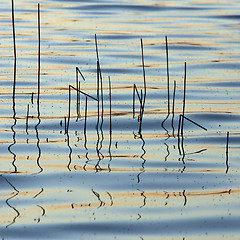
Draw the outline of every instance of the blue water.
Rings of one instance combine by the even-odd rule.
[[[14,4],[16,40],[16,67],[14,71],[14,60],[11,9],[11,1],[0,2],[0,46],[1,52],[0,89],[0,238],[5,239],[184,239],[239,239],[240,233],[239,188],[240,120],[239,37],[239,1],[154,1],[68,1],[64,0],[40,1],[40,64],[40,86],[38,90],[38,28],[37,1],[18,0]],[[71,104],[69,113],[69,84],[76,88],[76,66],[80,69],[84,79],[78,74],[81,89],[79,115],[76,110],[77,100],[76,91],[71,87]],[[184,78],[184,65],[186,61],[186,100],[183,133],[179,127],[179,117],[183,112]],[[99,77],[99,117],[98,102],[92,98],[98,98],[97,83],[97,61],[95,45],[95,33],[97,37],[98,52],[102,78],[102,85]],[[168,96],[165,35],[168,41],[169,71],[169,103]],[[133,111],[133,84],[138,90],[139,98],[135,90],[135,115]],[[143,100],[145,95],[144,113],[141,121],[141,90]],[[142,61],[141,37],[143,42],[144,70]],[[16,92],[13,96],[14,72],[16,82]],[[109,76],[111,81],[111,96],[109,90]],[[144,86],[144,71],[146,83],[146,96]],[[174,92],[174,80],[177,85]],[[69,128],[66,130],[69,118]]]

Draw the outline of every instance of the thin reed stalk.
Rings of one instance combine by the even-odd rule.
[[[144,93],[143,102],[142,106],[144,110],[144,108],[146,99],[146,80],[145,71],[144,58],[143,43],[142,37],[141,39],[141,46],[142,60],[143,75],[144,85]]]
[[[86,131],[87,125],[86,127],[87,123],[87,97],[86,95],[85,102],[85,115],[84,128],[84,134],[86,137]]]
[[[13,90],[13,103],[15,106],[15,94],[16,78],[16,44],[15,29],[15,24],[14,9],[14,0],[12,0],[12,24],[13,38],[13,42],[14,58],[14,75]]]
[[[166,55],[167,71],[167,85],[168,101],[168,116],[170,113],[170,89],[169,84],[170,80],[168,79],[170,79],[169,74],[169,63],[168,48],[168,43],[167,36],[165,36],[166,51]]]
[[[178,139],[178,145],[179,155],[181,155],[180,140],[180,132],[182,119],[182,115],[180,113],[179,117],[178,128],[178,135],[177,133]]]
[[[37,106],[38,116],[40,116],[40,55],[41,54],[40,50],[41,52],[40,47],[40,5],[38,2],[38,91],[37,102]]]
[[[173,95],[173,99],[172,114],[172,125],[173,133],[172,133],[175,138],[174,133],[174,116],[175,112],[174,114],[175,108],[175,100],[176,86],[176,81],[174,81],[174,86]]]
[[[183,102],[182,117],[183,117],[182,120],[181,131],[181,135],[183,135],[183,127],[184,123],[185,109],[186,94],[186,61],[184,64],[184,87],[183,98]]]

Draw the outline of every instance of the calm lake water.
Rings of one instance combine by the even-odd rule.
[[[0,85],[0,238],[5,239],[153,239],[197,240],[202,239],[240,239],[240,158],[240,47],[240,0],[225,1],[219,0],[174,1],[138,0],[127,1],[93,0],[40,0],[41,31],[40,76],[38,76],[38,1],[19,0],[15,2],[16,63],[14,58],[11,0],[0,2]],[[93,97],[87,97],[87,112],[85,95],[81,93],[77,105],[77,91],[71,88],[71,98],[69,127],[66,131],[69,115],[69,84],[78,89],[76,82],[76,66],[80,70],[84,78],[77,72],[81,91]],[[96,34],[102,81],[97,66],[95,43]],[[169,89],[167,83],[166,36],[168,43],[169,77]],[[184,79],[186,79],[185,106],[184,118],[179,118],[183,113]],[[138,88],[135,92],[135,116],[133,112],[133,84]],[[142,60],[141,37],[143,44],[144,66]],[[182,131],[178,121],[184,119]],[[109,76],[111,81],[111,91],[109,91]],[[144,88],[144,70],[146,87]],[[186,78],[184,67],[186,61]]]

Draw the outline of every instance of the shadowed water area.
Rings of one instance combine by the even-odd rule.
[[[240,2],[236,0],[227,1],[175,1],[137,0],[127,1],[47,0],[35,1],[19,0],[14,2],[13,9],[11,0],[5,0],[0,3],[0,175],[0,238],[5,239],[114,239],[147,240],[164,239],[169,240],[240,239],[240,211],[239,207],[240,193],[240,144],[240,50],[239,46],[240,38]]]

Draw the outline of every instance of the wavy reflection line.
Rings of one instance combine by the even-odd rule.
[[[43,217],[46,213],[46,211],[42,206],[38,205],[37,206],[42,209],[42,215]]]
[[[184,206],[185,206],[187,202],[187,198],[185,192],[185,190],[183,190],[184,202]]]
[[[227,136],[226,151],[226,175],[228,172],[229,168],[228,159],[229,161],[228,156],[229,142],[229,132],[227,132]]]
[[[72,149],[70,145],[70,139],[68,131],[67,130],[66,136],[67,134],[67,145],[69,149],[69,153],[68,158],[69,156],[69,161],[67,167],[69,171],[71,171],[70,167],[72,160],[71,155],[72,157]]]
[[[17,123],[16,117],[15,100],[15,95],[16,77],[16,64],[17,60],[16,53],[16,45],[15,30],[15,26],[14,9],[14,1],[12,0],[12,22],[13,40],[14,60],[14,68],[13,85],[12,101],[13,117],[14,122],[13,125],[12,124],[11,129],[13,133],[13,143],[8,146],[8,150],[13,156],[12,166],[14,167],[14,171],[17,172],[17,167],[15,164],[16,159],[16,155],[11,149],[16,143],[15,136],[16,138],[16,133],[14,129]]]
[[[143,152],[141,156],[139,157],[143,160],[142,165],[142,172],[139,174],[138,179],[140,183],[140,174],[144,173],[145,171],[145,167],[146,159],[144,157],[146,153],[146,151],[144,147],[145,145],[145,139],[144,141],[143,136],[140,132],[140,138],[142,142],[142,146],[141,147]]]
[[[38,130],[38,126],[40,125],[41,121],[40,116],[40,112],[38,112],[38,122],[35,127],[37,142],[36,144],[38,149],[38,156],[36,162],[37,160],[37,165],[40,170],[37,174],[41,173],[43,170],[43,169],[40,164],[41,152],[40,144],[40,140]]]
[[[163,144],[166,146],[167,155],[165,156],[165,160],[166,162],[168,157],[170,154],[169,147],[170,146],[166,143]]]
[[[45,189],[41,188],[40,192],[36,194],[33,198],[35,198],[39,196],[44,190]]]
[[[110,199],[110,203],[111,201],[110,206],[113,206],[113,199],[110,193],[109,192],[105,192],[109,195]]]
[[[43,170],[43,169],[40,164],[41,153],[40,142],[39,134],[38,132],[38,128],[41,122],[40,115],[40,5],[38,2],[38,75],[38,85],[37,102],[37,116],[38,122],[35,127],[37,142],[38,153],[37,162],[37,166],[38,166],[40,170],[37,174],[41,173]]]
[[[91,189],[93,193],[98,199],[100,203],[99,208],[105,205],[105,202],[101,200],[100,195],[99,193],[98,193],[92,189]]]
[[[9,203],[10,200],[16,197],[19,193],[19,192],[13,184],[6,178],[2,175],[0,175],[14,190],[17,193],[12,194],[14,195],[10,197],[5,201],[8,206],[9,207],[15,211],[16,212],[16,216],[13,219],[11,223],[6,226],[6,228],[7,228],[15,223],[17,218],[20,216],[20,212],[13,206]]]
[[[141,192],[141,196],[143,197],[143,204],[139,207],[142,208],[145,206],[146,206],[146,199],[147,199],[146,195],[144,195],[145,192],[138,189],[137,190]]]
[[[16,127],[17,122],[16,118],[15,107],[13,107],[13,112],[14,112],[13,116],[14,122],[12,126],[11,125],[11,129],[13,133],[13,143],[8,146],[8,150],[13,156],[12,166],[14,167],[14,172],[17,172],[18,170],[16,164],[15,166],[16,159],[16,155],[11,149],[16,143],[16,133],[14,129],[15,125]]]

